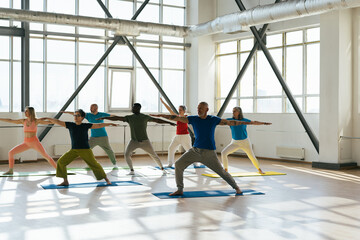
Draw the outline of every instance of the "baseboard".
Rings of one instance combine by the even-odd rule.
[[[313,168],[317,168],[333,170],[341,170],[348,169],[357,168],[357,164],[356,162],[346,163],[338,163],[340,164],[332,163],[316,162],[312,162],[312,166]]]

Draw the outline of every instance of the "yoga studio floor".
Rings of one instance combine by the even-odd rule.
[[[230,240],[234,239],[247,240],[261,239],[266,240],[296,239],[313,240],[321,239],[330,240],[343,240],[360,239],[360,169],[336,171],[313,169],[310,164],[260,160],[262,170],[286,173],[286,175],[272,176],[239,177],[235,178],[241,189],[251,189],[266,193],[261,195],[210,197],[177,199],[159,199],[151,194],[157,192],[167,192],[175,190],[175,175],[162,176],[161,171],[146,167],[156,165],[148,156],[134,157],[137,175],[133,177],[126,176],[127,170],[112,171],[108,167],[106,171],[111,181],[130,180],[143,184],[128,186],[100,187],[43,190],[41,184],[61,183],[61,179],[52,176],[0,177],[0,240],[13,240],[47,239],[56,240],[113,240],[117,239],[142,240],[208,240],[217,239]],[[228,190],[231,188],[221,179],[202,176],[201,173],[211,173],[210,169],[187,169],[185,175],[185,191],[204,190]],[[230,172],[253,172],[254,168],[248,159],[237,157],[230,157]],[[31,172],[52,170],[45,161],[33,163],[15,164],[15,172]],[[96,182],[91,172],[76,170],[76,175],[69,176],[70,183]],[[76,159],[69,167],[85,167],[85,162]],[[103,158],[98,161],[105,167],[111,165],[109,159]],[[126,166],[123,158],[118,158],[119,166]],[[0,168],[2,172],[8,168],[4,163]],[[160,156],[164,163],[166,156]]]

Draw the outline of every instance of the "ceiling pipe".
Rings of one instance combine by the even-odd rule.
[[[356,7],[360,7],[360,0],[291,0],[273,4],[258,6],[252,9],[221,16],[211,21],[195,25],[189,27],[128,20],[87,17],[83,16],[43,12],[23,10],[4,8],[0,8],[0,19],[42,23],[56,24],[105,29],[113,31],[115,35],[126,35],[137,36],[141,33],[180,37],[184,37],[189,36],[194,37],[218,33],[220,32],[229,33],[233,33],[241,31],[248,31],[249,27],[261,24],[278,22],[303,17],[314,15],[337,10]]]

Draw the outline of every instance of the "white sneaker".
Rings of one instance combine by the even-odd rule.
[[[134,170],[132,170],[127,174],[130,175],[135,175],[135,174]]]

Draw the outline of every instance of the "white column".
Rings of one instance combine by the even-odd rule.
[[[320,70],[320,150],[319,162],[323,163],[327,163],[339,165],[352,162],[352,158],[351,141],[340,141],[340,136],[350,136],[353,134],[352,129],[352,52],[352,9],[337,11],[321,15],[320,20],[321,25]]]
[[[187,102],[189,110],[193,114],[197,114],[197,106],[200,101],[206,101],[209,105],[210,112],[214,112],[215,82],[215,46],[211,35],[194,38],[190,38],[186,40],[191,43],[191,47],[187,49],[186,53],[187,69]],[[216,16],[216,0],[187,0],[187,25],[192,25],[208,21],[214,19]]]

